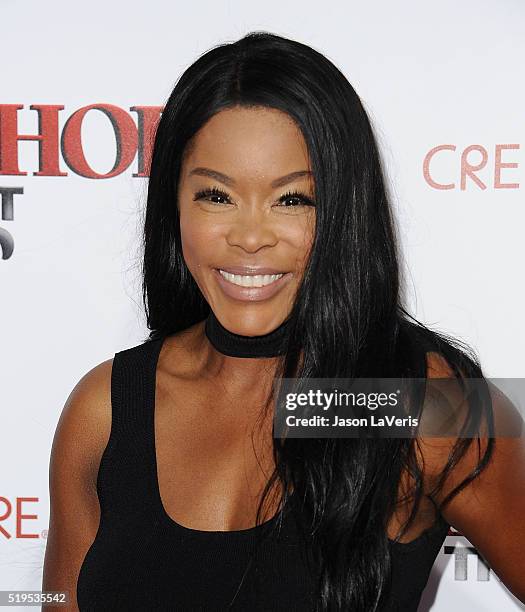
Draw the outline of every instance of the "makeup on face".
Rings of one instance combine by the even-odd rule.
[[[214,269],[217,282],[226,295],[233,299],[244,301],[256,301],[268,299],[272,297],[285,286],[291,279],[294,273],[290,272],[277,274],[256,274],[242,275],[229,273],[221,269]]]
[[[315,208],[313,182],[305,141],[299,129],[287,115],[275,109],[237,108],[222,111],[213,116],[194,137],[189,155],[184,159],[179,180],[178,203],[183,253],[187,265],[204,297],[217,317],[233,332],[243,335],[265,333],[286,319],[290,312],[304,272],[304,267],[312,245],[315,222]]]

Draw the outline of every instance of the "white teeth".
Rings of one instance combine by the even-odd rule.
[[[231,283],[245,287],[262,287],[270,284],[274,282],[278,279],[283,276],[283,274],[263,275],[237,275],[231,274],[222,270],[219,270],[220,274]]]

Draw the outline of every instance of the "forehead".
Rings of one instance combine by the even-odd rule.
[[[185,164],[187,172],[194,166],[208,166],[237,178],[270,178],[291,172],[310,169],[307,145],[299,128],[290,116],[280,110],[263,107],[235,107],[220,111],[205,124],[194,137],[185,157]]]

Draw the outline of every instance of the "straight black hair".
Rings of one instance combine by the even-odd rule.
[[[282,111],[295,120],[306,141],[315,181],[316,225],[314,242],[291,314],[290,338],[279,375],[289,378],[427,377],[428,351],[442,355],[455,377],[484,378],[475,352],[465,342],[429,328],[412,317],[402,305],[398,242],[376,139],[368,116],[357,93],[339,69],[321,53],[304,44],[271,33],[255,31],[232,43],[220,44],[203,54],[181,75],[167,101],[157,127],[152,154],[143,235],[143,298],[150,340],[180,331],[205,319],[210,309],[183,260],[177,200],[177,186],[184,152],[194,136],[215,113],[231,107],[268,107]],[[293,510],[310,538],[319,569],[317,609],[374,612],[386,601],[391,568],[386,523],[396,506],[401,471],[406,469],[414,481],[412,512],[396,541],[408,530],[416,515],[423,492],[423,474],[415,453],[416,439],[274,439],[275,470],[264,491],[257,516],[274,481],[282,480],[285,502],[291,487]],[[444,480],[475,438],[457,438],[434,494],[441,490]],[[493,440],[491,435],[486,449],[475,470],[436,507],[438,511],[481,472],[491,457]],[[479,425],[479,413],[469,413],[470,427]],[[492,412],[486,415],[492,432]]]

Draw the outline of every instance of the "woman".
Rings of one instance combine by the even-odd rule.
[[[53,445],[50,476],[51,513],[43,589],[68,590],[79,610],[415,610],[450,524],[464,533],[515,595],[525,601],[525,582],[520,566],[525,536],[522,525],[524,473],[523,439],[494,439],[502,414],[511,417],[512,408],[466,415],[479,430],[479,439],[357,439],[315,438],[281,439],[273,436],[273,381],[283,378],[418,377],[482,377],[480,365],[469,348],[416,322],[401,306],[396,238],[376,144],[367,114],[351,85],[330,61],[306,45],[271,34],[257,32],[204,53],[180,78],[164,108],[153,147],[144,230],[143,286],[149,338],[92,369],[75,387],[62,414]]]

